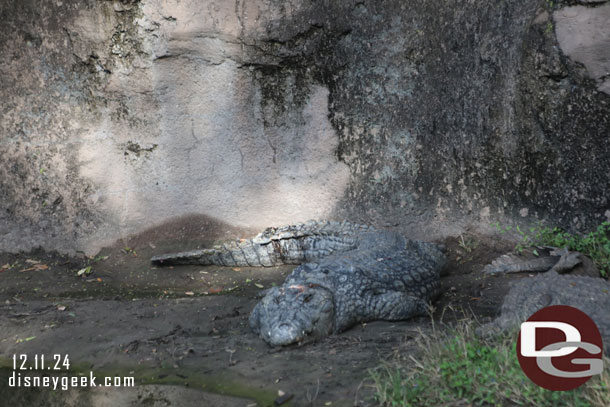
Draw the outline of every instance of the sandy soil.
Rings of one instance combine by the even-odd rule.
[[[415,350],[413,338],[431,328],[430,318],[419,318],[398,323],[381,321],[358,325],[342,334],[311,343],[279,349],[272,349],[248,329],[247,319],[262,289],[281,283],[292,267],[260,269],[187,266],[171,268],[154,268],[147,262],[151,255],[176,249],[175,244],[141,236],[102,251],[94,260],[84,256],[68,257],[41,251],[19,254],[0,254],[0,323],[0,354],[4,367],[0,372],[0,395],[12,405],[83,405],[184,406],[199,405],[222,406],[272,406],[280,391],[293,396],[285,405],[302,406],[374,406],[366,371],[377,366],[380,362]],[[510,281],[524,276],[489,277],[481,273],[483,266],[512,248],[510,244],[489,236],[465,235],[444,240],[450,255],[450,265],[442,279],[444,295],[435,303],[434,318],[449,321],[462,311],[471,312],[484,322],[497,314]],[[73,374],[93,372],[96,376],[134,376],[139,386],[135,389],[102,388],[53,392],[7,387],[8,377],[13,374],[12,357],[16,354],[68,355]],[[78,271],[89,266],[92,272],[78,276]],[[191,247],[206,245],[219,236]]]

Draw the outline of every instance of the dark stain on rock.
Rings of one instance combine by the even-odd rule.
[[[124,155],[127,156],[131,153],[132,153],[139,157],[144,153],[152,153],[158,146],[157,144],[153,144],[149,147],[141,147],[137,142],[129,141],[128,141],[126,145]]]
[[[421,0],[409,3],[361,1],[317,3],[291,18],[268,27],[269,40],[260,47],[282,58],[274,72],[261,70],[263,83],[281,72],[289,72],[297,64],[311,79],[330,88],[330,118],[340,137],[337,156],[351,167],[352,177],[346,196],[337,209],[342,216],[370,221],[385,219],[403,226],[415,218],[434,217],[438,210],[451,212],[451,219],[478,218],[481,212],[497,216],[519,217],[519,211],[527,208],[531,220],[542,219],[575,230],[587,229],[600,222],[610,206],[606,191],[610,188],[607,136],[610,132],[610,97],[598,91],[581,67],[564,56],[549,25],[534,23],[537,15],[554,7],[545,2],[488,3],[467,1],[432,3]],[[270,81],[268,98],[281,105],[276,84]]]

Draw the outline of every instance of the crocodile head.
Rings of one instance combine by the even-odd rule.
[[[257,304],[252,313],[249,320],[251,328],[257,333],[269,344],[273,346],[281,346],[300,342],[308,338],[327,336],[333,332],[335,308],[332,295],[329,290],[315,285],[293,285],[271,288],[262,301]]]

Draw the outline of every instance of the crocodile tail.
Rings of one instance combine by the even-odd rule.
[[[368,227],[347,222],[310,221],[300,224],[275,228],[269,228],[257,235],[253,239],[230,243],[206,249],[156,256],[151,259],[154,264],[163,265],[184,265],[188,264],[225,266],[234,267],[268,267],[285,264],[298,264],[320,258],[336,252],[355,249],[360,233],[372,230]]]
[[[276,254],[273,244],[261,244],[255,243],[251,240],[228,243],[208,249],[203,249],[155,256],[150,259],[153,264],[166,266],[173,265],[214,265],[232,267],[269,267],[283,264],[280,256]]]

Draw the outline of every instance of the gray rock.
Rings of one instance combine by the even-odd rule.
[[[599,90],[610,94],[610,30],[608,30],[608,22],[610,18],[610,4],[605,4],[594,8],[584,5],[563,8],[554,12],[553,18],[556,23],[556,33],[559,44],[563,52],[573,60],[584,65],[588,73],[597,83]],[[593,0],[581,0],[580,3],[601,3],[605,1]]]
[[[412,236],[445,236],[459,233],[469,223],[488,225],[497,216],[539,219],[583,232],[600,223],[609,211],[610,134],[608,59],[608,2],[592,7],[562,7],[576,2],[488,1],[435,2],[428,0],[346,1],[197,1],[0,0],[0,56],[0,94],[3,102],[0,117],[0,249],[14,251],[38,248],[94,254],[103,246],[193,214],[203,215],[235,227],[251,228],[331,215],[392,226]]]

